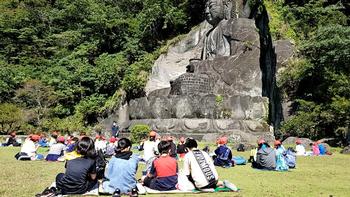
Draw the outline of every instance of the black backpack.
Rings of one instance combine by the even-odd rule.
[[[96,163],[96,169],[97,179],[101,179],[104,178],[104,173],[106,166],[108,162],[105,158],[103,153],[102,150],[98,150],[97,152]]]
[[[244,152],[245,150],[244,144],[239,144],[237,148],[237,151],[240,152]]]

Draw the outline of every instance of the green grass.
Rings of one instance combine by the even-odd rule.
[[[331,196],[349,196],[350,186],[350,155],[343,155],[336,151],[332,156],[316,157],[298,157],[297,164],[297,168],[288,172],[275,172],[254,170],[249,165],[241,166],[237,166],[230,169],[217,168],[221,180],[227,179],[238,186],[242,190],[238,193],[225,193],[195,194],[195,196]],[[0,147],[0,196],[32,196],[41,191],[52,183],[57,173],[64,172],[64,163],[50,163],[43,161],[18,161],[13,157],[20,148],[6,147]],[[242,155],[248,158],[249,152],[239,153],[234,152],[235,155]],[[174,196],[172,195],[154,195],[157,196]],[[40,151],[45,153],[45,148]],[[139,171],[144,167],[141,165]],[[180,197],[186,195],[176,195]]]

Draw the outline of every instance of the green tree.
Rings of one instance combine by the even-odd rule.
[[[0,103],[0,133],[5,134],[6,134],[10,131],[14,130],[18,130],[23,122],[23,117],[22,112],[20,108],[13,104],[7,103]]]
[[[17,102],[28,109],[32,109],[35,113],[36,121],[36,125],[40,126],[42,122],[42,118],[47,117],[49,113],[50,107],[54,105],[57,102],[56,97],[53,90],[51,86],[46,86],[39,81],[37,80],[28,80],[23,86],[23,88],[18,89],[16,92],[16,98]]]

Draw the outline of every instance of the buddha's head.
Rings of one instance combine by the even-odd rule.
[[[218,23],[222,20],[223,20],[225,15],[224,2],[223,0],[207,0],[206,4],[205,13],[206,19],[210,25],[217,26]]]

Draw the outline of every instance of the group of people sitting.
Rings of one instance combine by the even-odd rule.
[[[30,134],[25,140],[23,144],[19,153],[17,153],[15,157],[19,160],[40,160],[44,159],[48,161],[65,161],[65,157],[70,155],[73,151],[76,143],[79,139],[78,137],[69,136],[67,139],[63,136],[58,136],[56,132],[53,132],[49,143],[46,143],[46,136],[44,135]],[[42,154],[38,153],[38,147],[49,147],[48,153],[46,157]]]
[[[258,146],[257,148],[252,150],[251,153],[250,161],[252,162],[252,167],[258,169],[267,170],[286,171],[290,168],[295,168],[296,164],[296,156],[293,150],[292,149],[288,149],[286,150],[282,144],[281,141],[277,140],[274,143],[274,148],[270,147],[270,146],[264,139],[260,139],[258,142]]]
[[[179,179],[179,169],[177,160],[173,153],[173,146],[169,138],[160,140],[156,140],[156,133],[152,130],[148,140],[143,142],[142,147],[145,153],[142,157],[132,152],[132,144],[130,140],[126,138],[119,139],[116,143],[115,151],[108,163],[102,181],[102,187],[104,192],[118,196],[125,194],[132,196],[138,196],[136,175],[139,162],[143,160],[147,163],[142,177],[139,181],[145,186],[155,190],[164,191],[173,190],[183,188]],[[66,161],[66,172],[58,174],[55,181],[56,184],[49,188],[47,188],[41,193],[36,196],[44,196],[51,193],[70,194],[82,194],[92,189],[97,183],[97,165],[96,141],[86,136],[77,141],[75,147],[74,151],[78,157]],[[212,159],[206,152],[198,149],[198,145],[195,139],[191,138],[181,138],[179,145],[177,147],[186,149],[186,153],[182,156],[183,164],[183,168],[182,173],[189,182],[193,184],[194,188],[203,189],[221,187],[226,187],[237,191],[237,187],[228,181],[219,181],[217,172]],[[152,150],[154,155],[148,155]]]
[[[309,146],[311,147],[311,151],[306,151],[305,147],[300,139],[297,139],[296,142],[296,155],[301,156],[315,156],[330,155],[332,154],[329,149],[328,151],[326,147],[323,143],[322,144],[320,140],[315,142],[310,143]]]

